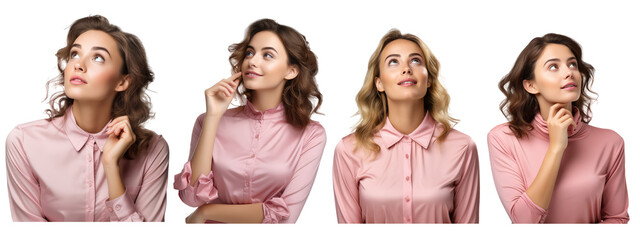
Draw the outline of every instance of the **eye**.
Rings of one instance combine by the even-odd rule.
[[[102,63],[106,61],[105,60],[102,56],[98,55],[94,56],[93,59],[94,61]]]
[[[254,56],[254,55],[253,51],[249,50],[248,49],[245,53],[245,57],[250,57]]]
[[[420,64],[422,63],[421,59],[417,58],[413,58],[411,61],[412,64],[416,63],[414,64]]]
[[[74,51],[75,52],[71,52],[70,57],[70,59],[77,59],[79,58],[79,54],[78,53]]]
[[[270,53],[265,53],[264,56],[264,58],[274,58],[274,55]]]
[[[572,68],[577,68],[577,63],[573,62],[569,64],[569,67]]]
[[[549,66],[549,70],[550,70],[554,71],[558,69],[558,68],[556,64],[553,64]]]
[[[397,60],[395,59],[391,59],[388,63],[389,66],[394,66],[399,64]]]

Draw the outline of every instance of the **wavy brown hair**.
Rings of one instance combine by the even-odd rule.
[[[134,35],[120,30],[120,28],[110,23],[107,18],[97,15],[78,19],[72,24],[68,33],[66,46],[58,50],[56,54],[60,75],[47,83],[47,93],[50,85],[64,86],[64,69],[70,56],[70,50],[74,42],[81,34],[90,30],[98,30],[107,33],[116,41],[120,54],[123,58],[123,63],[121,71],[121,75],[129,75],[131,79],[128,87],[125,91],[116,93],[111,110],[111,118],[127,115],[137,140],[128,148],[124,157],[131,160],[140,152],[147,149],[150,141],[153,136],[153,131],[143,128],[143,124],[152,117],[150,100],[145,91],[149,83],[153,81],[154,76],[148,64],[144,47],[139,39]],[[49,116],[49,120],[63,116],[68,108],[72,106],[74,99],[69,98],[64,91],[53,93],[49,101],[50,108],[45,111]]]
[[[528,132],[533,129],[531,123],[535,116],[540,111],[538,102],[535,95],[527,92],[524,87],[523,80],[532,80],[535,78],[534,74],[535,64],[542,52],[548,44],[561,44],[569,48],[576,58],[578,65],[578,69],[581,74],[582,82],[580,96],[577,101],[572,102],[572,106],[578,109],[582,117],[582,122],[589,123],[592,117],[591,112],[591,103],[596,99],[588,94],[591,93],[598,95],[591,89],[593,82],[593,74],[594,70],[593,66],[583,61],[581,47],[577,42],[566,36],[553,33],[549,33],[541,37],[537,37],[531,40],[527,46],[522,50],[510,72],[499,82],[498,86],[500,90],[506,97],[500,104],[500,109],[505,117],[509,120],[509,126],[515,136],[519,138],[527,136]]]
[[[279,24],[271,19],[261,19],[251,24],[247,29],[244,39],[239,43],[233,44],[228,48],[231,53],[229,60],[234,73],[241,72],[241,66],[244,59],[247,48],[254,35],[263,31],[269,31],[275,33],[283,44],[287,53],[289,67],[293,65],[298,66],[299,72],[294,79],[286,81],[283,91],[282,101],[284,106],[287,122],[297,128],[305,128],[310,121],[310,118],[313,113],[318,113],[319,108],[322,103],[322,95],[319,91],[316,82],[315,77],[318,72],[318,67],[316,55],[311,50],[305,36],[301,34],[291,27]],[[244,88],[242,79],[237,90],[238,96],[244,96],[244,99],[251,100],[253,90]],[[314,106],[312,98],[317,99],[317,104]]]
[[[438,141],[444,140],[452,128],[452,124],[455,124],[458,120],[450,116],[448,112],[450,97],[443,85],[438,80],[440,64],[434,55],[424,42],[416,36],[411,34],[402,34],[398,29],[392,29],[387,34],[382,37],[377,48],[372,55],[368,63],[368,68],[364,83],[361,89],[357,95],[356,100],[361,118],[355,128],[356,148],[363,147],[376,153],[380,152],[380,147],[373,140],[373,136],[381,129],[388,114],[387,98],[385,92],[379,92],[375,85],[375,78],[380,76],[380,60],[383,49],[390,43],[395,40],[402,39],[411,41],[419,46],[425,58],[428,74],[428,78],[431,84],[424,98],[424,110],[437,122],[441,124],[443,131],[438,137]]]

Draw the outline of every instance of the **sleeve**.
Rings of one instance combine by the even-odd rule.
[[[137,197],[130,196],[129,192],[127,191],[119,197],[105,202],[111,221],[133,222],[148,221],[158,222],[163,221],[166,207],[166,193],[168,173],[169,153],[168,145],[162,136],[157,136],[157,140],[150,145],[148,155],[146,156],[147,166],[144,172],[143,181]]]
[[[475,143],[470,139],[463,157],[464,163],[462,175],[455,189],[454,207],[455,206],[452,219],[454,223],[479,223],[479,169],[477,148]]]
[[[604,187],[602,199],[602,203],[601,214],[603,223],[627,223],[629,220],[629,216],[627,211],[629,202],[628,197],[625,174],[625,148],[623,140],[621,138],[621,143],[619,149],[611,156],[616,156],[611,162]]]
[[[491,165],[495,185],[499,196],[505,209],[510,217],[513,223],[543,223],[547,215],[547,211],[533,202],[526,193],[528,187],[525,182],[514,157],[507,149],[498,135],[494,130],[489,133],[487,138]]]
[[[353,149],[345,147],[344,139],[338,143],[335,149],[333,167],[333,185],[337,218],[339,223],[363,223],[359,201],[358,183],[355,168],[351,163],[353,163],[350,153]]]
[[[174,182],[174,189],[179,190],[179,196],[184,203],[192,207],[198,207],[209,203],[218,198],[218,191],[213,182],[213,173],[211,170],[208,175],[201,174],[198,179],[198,182],[192,187],[190,183],[192,174],[191,165],[188,160],[184,165],[182,172],[175,175]],[[190,147],[189,160],[194,153],[199,138],[205,114],[201,114],[196,121],[193,128]]]
[[[317,127],[311,128],[310,138],[303,148],[300,158],[296,166],[290,183],[285,188],[281,197],[275,197],[270,199],[263,203],[263,223],[295,223],[300,214],[312,187],[320,162],[326,142],[326,134],[324,128],[318,124]]]
[[[23,133],[21,129],[16,128],[8,134],[6,142],[6,153],[7,175],[8,190],[10,203],[10,207],[13,221],[40,221],[44,222],[48,220],[44,216],[40,202],[40,190],[38,180],[34,175],[23,147]]]

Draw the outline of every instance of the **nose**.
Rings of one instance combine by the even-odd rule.
[[[569,68],[567,68],[565,73],[565,77],[564,75],[565,79],[567,79],[572,78],[574,70],[573,70]]]
[[[257,59],[256,57],[248,57],[246,60],[248,64],[249,68],[256,67],[257,62],[256,58]]]
[[[411,75],[412,73],[412,71],[410,67],[408,66],[407,66],[403,69],[402,73],[403,75],[406,74]]]
[[[85,72],[86,68],[82,62],[83,61],[76,61],[74,65],[74,70],[77,71],[81,72]]]

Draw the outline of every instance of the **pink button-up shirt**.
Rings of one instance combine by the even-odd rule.
[[[380,153],[374,156],[371,152],[360,148],[354,152],[356,142],[354,133],[344,137],[335,148],[333,178],[337,216],[340,223],[479,223],[479,183],[478,158],[476,146],[470,137],[456,130],[451,130],[444,141],[436,141],[442,130],[430,115],[426,114],[425,119],[411,134],[405,135],[397,131],[387,119],[386,124],[372,139],[381,147]]]
[[[283,104],[262,113],[256,110],[249,101],[245,106],[227,110],[220,121],[214,143],[212,170],[208,175],[201,174],[194,186],[190,185],[192,170],[189,162],[185,163],[183,171],[175,176],[174,188],[179,190],[179,196],[187,205],[195,207],[210,203],[233,204],[263,203],[264,223],[294,223],[297,219],[312,187],[326,141],[325,129],[317,122],[312,121],[303,129],[297,129],[286,121]],[[201,114],[197,119],[193,129],[190,152],[190,156],[193,155],[201,130],[205,114]]]
[[[513,223],[626,223],[629,218],[627,211],[628,199],[625,177],[625,160],[623,139],[612,130],[597,128],[582,122],[578,111],[574,111],[574,120],[578,127],[568,129],[568,145],[564,152],[550,204],[546,210],[535,204],[525,192],[536,177],[549,145],[548,127],[539,113],[532,122],[533,128],[527,137],[517,139],[510,129],[508,123],[498,125],[488,133],[488,144],[494,181],[500,198]]]
[[[63,117],[54,118],[52,121],[40,120],[19,125],[8,134],[6,145],[6,154],[9,196],[13,221],[163,221],[166,204],[166,191],[169,153],[166,141],[159,134],[153,137],[147,150],[142,152],[134,160],[120,159],[119,163],[122,181],[126,188],[125,194],[109,201],[108,187],[101,161],[103,147],[107,139],[106,128],[95,134],[87,133],[77,125],[70,107]]]

